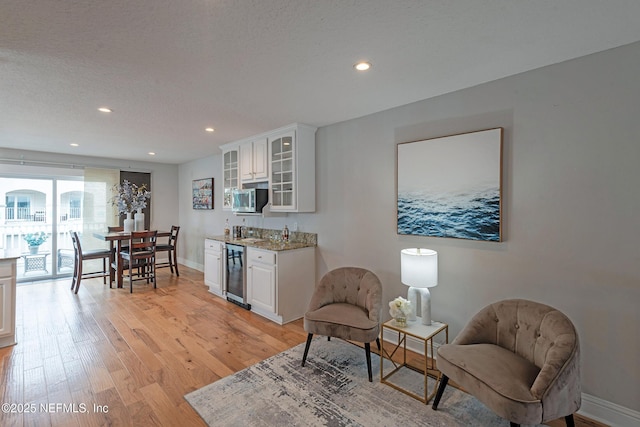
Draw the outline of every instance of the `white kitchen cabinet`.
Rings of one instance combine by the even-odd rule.
[[[228,175],[233,177],[235,173],[239,174],[238,184],[241,189],[244,184],[261,183],[267,182],[269,190],[269,207],[272,212],[315,212],[316,207],[315,158],[315,134],[317,128],[302,124],[293,124],[242,140],[222,145],[224,182],[223,209],[231,209],[231,193],[233,186],[225,181]],[[238,166],[233,167],[233,154],[229,153],[229,163],[223,154],[233,151],[237,152]]]
[[[267,138],[257,138],[256,140],[244,143],[239,145],[240,161],[240,175],[243,182],[249,182],[264,181],[268,180],[268,153]]]
[[[236,148],[223,151],[223,210],[230,210],[232,206],[231,203],[232,198],[231,194],[234,189],[240,188],[239,165],[239,150]]]
[[[204,262],[204,279],[205,283],[209,288],[209,292],[221,297],[223,296],[223,286],[224,276],[223,272],[224,265],[224,261],[223,257],[224,253],[224,243],[215,240],[205,239]]]
[[[315,212],[315,136],[316,128],[300,124],[296,124],[277,130],[268,138],[269,144],[270,178],[270,210],[276,212]]]
[[[250,249],[248,252],[247,269],[247,290],[249,303],[255,311],[261,311],[269,313],[276,313],[276,274],[275,253],[261,250],[254,250]]]
[[[5,347],[16,343],[15,338],[16,289],[16,258],[0,258],[0,309],[2,310],[0,313],[0,347]]]
[[[273,251],[247,247],[247,296],[252,311],[279,324],[283,324],[303,317],[306,311],[315,286],[315,247],[278,251]]]

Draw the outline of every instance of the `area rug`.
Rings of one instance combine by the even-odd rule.
[[[364,349],[338,339],[317,338],[312,343],[305,367],[301,367],[304,343],[190,393],[184,397],[209,426],[377,426],[436,426],[440,427],[459,426],[508,426],[509,422],[498,417],[474,398],[452,387],[447,387],[437,411],[379,381],[380,358],[372,353],[373,384],[368,382]],[[397,381],[406,382],[402,385],[419,391],[424,381],[419,373],[407,369],[401,371]],[[385,360],[385,374],[391,370],[390,362]],[[434,385],[430,379],[429,388]]]

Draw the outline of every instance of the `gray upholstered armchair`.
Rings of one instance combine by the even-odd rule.
[[[474,316],[451,344],[442,345],[437,352],[437,366],[443,375],[433,405],[436,410],[449,378],[500,416],[510,421],[512,426],[520,424],[537,424],[564,417],[568,426],[574,426],[573,415],[581,406],[581,397],[578,335],[573,324],[563,313],[549,306],[531,301],[515,299],[496,302],[484,308]]]
[[[317,284],[308,309],[304,317],[304,328],[308,333],[302,364],[304,366],[312,339],[314,334],[330,337],[334,337],[364,343],[369,380],[372,381],[370,342],[375,340],[380,350],[379,331],[379,322],[382,303],[382,287],[377,275],[365,269],[353,267],[343,267],[328,272]]]

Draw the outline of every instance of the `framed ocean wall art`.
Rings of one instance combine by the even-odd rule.
[[[397,144],[397,224],[398,234],[453,238],[498,242],[502,240],[502,153],[503,127],[424,140]]]
[[[192,180],[192,191],[193,209],[213,209],[214,202],[213,189],[213,178],[205,178],[205,179]]]

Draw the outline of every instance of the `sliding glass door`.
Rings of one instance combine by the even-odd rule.
[[[107,244],[104,240],[95,238],[94,233],[98,231],[103,232],[109,226],[118,225],[117,209],[111,203],[114,186],[123,179],[118,169],[85,168],[72,170],[45,167],[12,165],[4,167],[0,178],[0,249],[19,255],[18,262],[17,281],[22,282],[68,276],[73,273],[74,255],[70,232],[75,231],[80,234],[83,249],[106,248]],[[126,177],[134,182],[141,181],[150,189],[150,173],[130,173]],[[101,260],[96,260],[94,266],[92,261],[85,261],[83,267],[85,271],[98,271],[102,269]],[[150,204],[146,218],[150,218]]]
[[[82,230],[82,212],[83,182],[81,177],[68,178],[44,177],[22,177],[0,176],[0,248],[18,255],[17,278],[19,282],[23,282],[72,274],[73,268],[73,251],[69,230]]]

